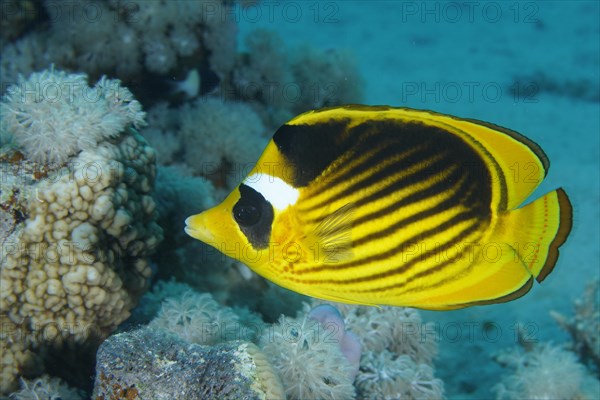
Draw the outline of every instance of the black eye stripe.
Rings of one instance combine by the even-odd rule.
[[[233,216],[236,221],[240,226],[249,227],[254,225],[260,221],[261,215],[261,209],[253,205],[240,204],[238,203],[233,209]]]
[[[232,212],[232,216],[242,232],[246,237],[254,249],[262,249],[267,248],[270,238],[274,214],[272,205],[258,192],[254,189],[246,185],[242,184],[239,186],[240,198],[233,208]]]

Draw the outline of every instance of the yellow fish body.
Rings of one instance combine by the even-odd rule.
[[[451,309],[513,300],[523,295],[531,288],[534,278],[541,282],[552,270],[558,258],[558,247],[565,242],[571,227],[571,206],[565,191],[557,189],[523,207],[518,208],[544,178],[550,165],[539,145],[517,133],[491,124],[431,112],[400,108],[351,105],[307,112],[293,119],[278,129],[250,174],[221,204],[185,220],[188,234],[243,262],[259,274],[281,286],[312,297],[347,303],[406,306],[430,309]]]

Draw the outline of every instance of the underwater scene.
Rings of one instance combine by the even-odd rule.
[[[600,5],[597,1],[27,0],[0,0],[0,399],[131,399],[567,399],[600,399]]]

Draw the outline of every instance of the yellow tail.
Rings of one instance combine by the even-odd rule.
[[[567,195],[563,189],[557,189],[532,202],[524,207],[510,211],[505,215],[502,227],[502,236],[506,243],[512,246],[530,273],[538,282],[542,282],[547,275],[552,271],[556,263],[559,252],[558,248],[564,243],[572,227],[572,207]]]

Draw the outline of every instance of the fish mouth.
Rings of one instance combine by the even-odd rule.
[[[184,229],[185,232],[192,237],[207,243],[215,240],[214,236],[210,230],[206,227],[205,219],[203,214],[197,214],[186,219],[185,222],[186,225]]]

